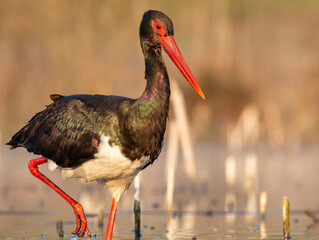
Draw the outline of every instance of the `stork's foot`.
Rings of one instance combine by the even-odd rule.
[[[76,216],[77,227],[73,234],[78,236],[79,237],[83,237],[85,233],[86,232],[91,238],[91,234],[87,226],[87,222],[82,205],[77,202],[56,185],[49,179],[40,172],[39,173],[38,165],[45,163],[49,160],[48,159],[44,157],[39,158],[35,159],[29,161],[28,166],[30,170],[31,173],[36,177],[45,183],[64,198],[73,208]]]
[[[75,230],[72,234],[76,235],[81,238],[82,237],[83,237],[85,233],[85,231],[90,238],[91,236],[91,234],[89,229],[87,225],[87,222],[82,205],[78,203],[77,203],[73,206],[74,210],[74,214],[75,212],[77,226]]]

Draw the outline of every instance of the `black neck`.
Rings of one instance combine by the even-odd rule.
[[[143,50],[145,61],[145,78],[147,82],[146,88],[141,98],[145,98],[150,99],[154,98],[156,96],[164,96],[169,99],[170,91],[169,80],[165,64],[163,60],[161,52],[161,48],[150,45],[144,41],[142,41],[141,44]]]
[[[149,156],[151,161],[154,161],[157,157],[160,151],[166,126],[166,122],[169,109],[169,102],[170,92],[169,81],[165,65],[162,57],[160,48],[151,46],[141,40],[142,47],[145,58],[145,76],[147,83],[145,90],[140,98],[133,102],[127,117],[121,141],[123,147],[122,151],[130,160],[139,159],[144,156]]]

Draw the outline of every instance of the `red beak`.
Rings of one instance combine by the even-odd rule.
[[[186,79],[194,89],[201,97],[202,99],[206,99],[201,89],[195,79],[193,75],[187,65],[173,37],[173,35],[169,35],[171,36],[163,37],[159,36],[159,38],[162,42],[161,46],[165,51],[180,71]]]

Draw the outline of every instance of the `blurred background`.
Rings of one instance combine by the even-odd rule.
[[[260,191],[267,191],[270,200],[269,208],[280,209],[281,197],[286,194],[292,198],[292,207],[298,209],[319,208],[319,196],[312,190],[317,189],[319,162],[319,13],[319,2],[315,0],[295,1],[262,0],[162,1],[132,0],[128,1],[77,1],[43,1],[1,0],[0,6],[0,137],[2,143],[0,149],[1,210],[16,209],[62,209],[57,204],[66,205],[54,192],[49,200],[42,193],[51,194],[51,190],[29,174],[26,164],[33,156],[24,150],[9,151],[3,144],[33,116],[51,102],[49,95],[54,93],[69,95],[81,93],[94,94],[111,94],[137,98],[142,94],[146,83],[144,79],[144,61],[140,46],[138,29],[143,13],[149,9],[160,10],[167,14],[174,23],[176,41],[186,61],[206,96],[205,102],[191,88],[165,54],[165,59],[171,79],[175,78],[184,95],[192,145],[194,150],[196,180],[185,181],[186,172],[182,154],[179,155],[176,173],[176,204],[188,203],[191,184],[196,185],[196,191],[203,202],[197,209],[209,210],[234,208],[247,210],[249,203],[257,205]],[[162,200],[165,189],[165,166],[167,147],[171,144],[167,141],[162,155],[153,165],[144,171],[141,180],[141,194],[149,194],[156,198],[151,201],[144,197],[144,209],[166,208]],[[91,185],[79,184],[77,180],[62,181],[58,173],[51,173],[42,170],[51,176],[55,175],[56,182],[82,200],[100,195],[101,189],[97,184]],[[110,196],[99,197],[101,204],[91,204],[93,213],[98,206],[107,208],[105,201]],[[122,209],[131,209],[131,197],[123,197]],[[175,119],[172,107],[170,121]],[[90,193],[85,198],[81,194],[86,191]],[[253,192],[253,201],[248,200]]]

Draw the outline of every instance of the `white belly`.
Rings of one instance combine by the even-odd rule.
[[[94,159],[89,160],[85,162],[81,165],[77,167],[73,168],[62,168],[62,177],[65,178],[73,177],[77,178],[81,178],[87,181],[87,182],[96,180],[101,183],[105,183],[106,186],[113,196],[120,196],[124,194],[138,173],[149,161],[149,157],[144,157],[141,159],[132,161],[124,156],[121,152],[119,146],[109,144],[109,137],[101,135],[101,139],[100,144],[98,148],[98,152],[94,155]]]

